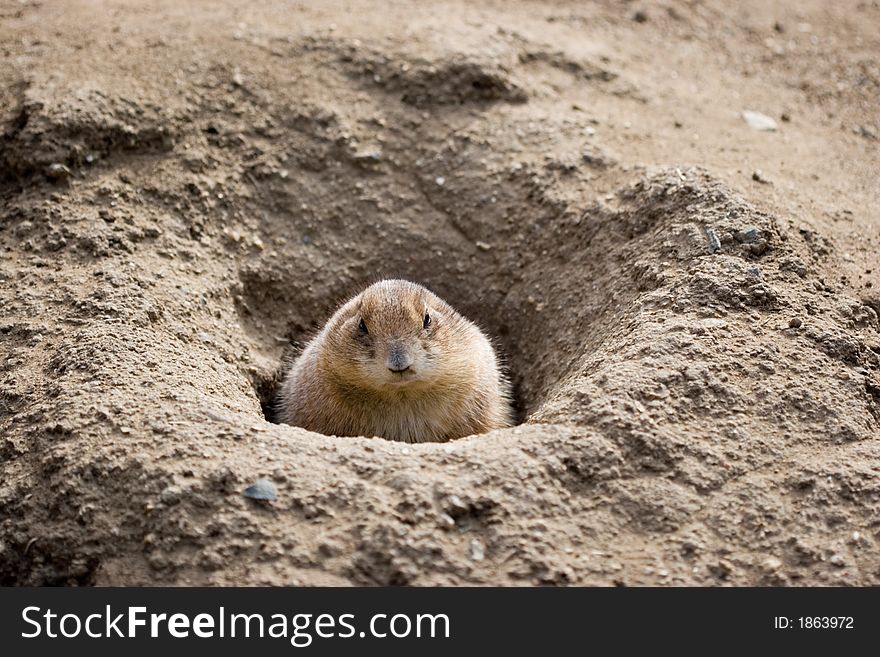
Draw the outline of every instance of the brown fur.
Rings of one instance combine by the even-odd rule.
[[[278,421],[329,435],[348,436],[377,436],[404,442],[445,441],[511,425],[509,385],[501,370],[490,342],[478,327],[457,313],[451,306],[422,286],[404,280],[386,280],[372,285],[342,306],[304,350],[284,378],[277,401]],[[423,327],[426,312],[431,319],[428,328]],[[402,373],[388,368],[408,365]],[[359,327],[363,319],[366,333]]]

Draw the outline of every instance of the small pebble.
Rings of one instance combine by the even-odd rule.
[[[741,112],[741,116],[746,123],[752,128],[759,131],[773,131],[777,130],[778,126],[777,122],[772,118],[762,113],[749,110]]]
[[[766,178],[761,170],[755,170],[752,174],[751,179],[762,184],[770,184],[770,180]]]
[[[179,503],[181,499],[181,490],[175,486],[170,486],[162,491],[160,495],[160,501],[167,506],[172,506]]]
[[[435,180],[436,184],[439,186],[443,186],[445,183],[445,178],[442,176],[438,176]]]
[[[355,153],[354,160],[359,163],[370,164],[380,162],[382,158],[382,153],[378,150],[370,150],[367,151]]]
[[[458,512],[462,512],[467,511],[467,507],[464,503],[459,497],[455,495],[451,495],[448,499],[448,509]]]
[[[706,231],[708,242],[708,249],[710,254],[713,254],[720,249],[721,245],[720,241],[714,228],[710,227],[706,229]]]
[[[272,481],[264,479],[260,479],[244,490],[244,496],[250,499],[264,501],[272,501],[277,499],[277,490],[275,485]]]
[[[71,173],[70,169],[62,163],[51,163],[47,169],[47,175],[51,180],[58,181],[66,180],[70,177]]]
[[[753,226],[747,226],[737,232],[736,236],[739,241],[746,243],[753,243],[759,238],[760,233],[757,227]]]
[[[445,513],[440,513],[438,518],[440,525],[447,528],[451,528],[455,527],[455,521],[449,514]]]
[[[472,539],[469,546],[470,558],[475,561],[482,561],[485,556],[485,550],[483,544],[477,539]]]
[[[802,320],[798,318],[792,318],[789,322],[789,327],[795,329],[800,328],[802,325]]]
[[[762,562],[761,565],[764,570],[768,572],[774,572],[780,569],[783,565],[781,560],[775,557],[769,557]]]

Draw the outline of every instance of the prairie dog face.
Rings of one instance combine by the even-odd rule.
[[[279,397],[280,421],[334,436],[376,436],[407,442],[444,441],[511,425],[510,387],[500,368],[490,341],[478,328],[441,299],[422,286],[402,280],[384,280],[369,287],[342,305],[308,344],[285,376]]]
[[[421,286],[405,281],[387,280],[372,285],[343,308],[332,330],[333,341],[348,362],[332,364],[345,370],[345,379],[351,386],[379,391],[397,389],[401,392],[428,387],[456,366],[457,358],[448,358],[455,349],[449,349],[450,341],[465,320],[443,301]]]

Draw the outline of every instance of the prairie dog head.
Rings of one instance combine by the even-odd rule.
[[[376,391],[416,391],[467,373],[462,369],[467,367],[467,345],[461,345],[471,324],[441,299],[422,286],[404,280],[385,280],[370,286],[340,309],[331,321],[327,338],[333,354],[328,363],[339,381],[348,387]]]

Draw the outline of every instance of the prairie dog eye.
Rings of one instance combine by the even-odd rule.
[[[427,311],[424,316],[423,324],[423,328],[426,329],[431,325],[431,319],[430,315]]]
[[[358,326],[358,330],[361,335],[366,335],[368,334],[368,330],[364,320],[360,319]]]

